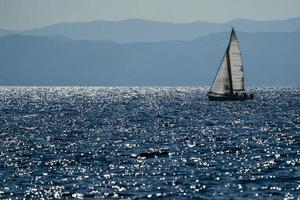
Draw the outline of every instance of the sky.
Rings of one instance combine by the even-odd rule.
[[[0,0],[0,29],[13,30],[23,30],[41,27],[63,22],[77,22],[99,20],[112,20],[114,21],[135,18],[146,19],[158,21],[177,22],[192,22],[196,21],[219,22],[224,22],[239,18],[258,20],[281,20],[300,16],[300,0]]]

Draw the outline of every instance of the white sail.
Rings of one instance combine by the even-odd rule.
[[[218,94],[230,94],[230,84],[228,68],[228,64],[226,56],[227,51],[226,51],[221,64],[218,71],[213,83],[211,87],[210,92]]]
[[[236,35],[234,31],[232,31],[231,36],[229,47],[230,66],[231,70],[232,80],[232,86],[233,90],[244,90],[244,80],[243,65],[242,61],[241,54],[238,42]]]

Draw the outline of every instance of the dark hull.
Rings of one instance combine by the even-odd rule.
[[[246,95],[231,95],[223,96],[219,96],[208,94],[208,97],[210,101],[243,101],[251,99],[254,99],[254,95],[252,94],[248,95],[244,94]]]

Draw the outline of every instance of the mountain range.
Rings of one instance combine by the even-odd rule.
[[[176,23],[158,22],[134,19],[116,22],[106,21],[98,21],[74,23],[62,23],[42,28],[23,31],[14,31],[0,30],[0,85],[73,85],[96,86],[197,86],[210,85],[216,73],[228,42],[231,26],[234,26],[237,31],[243,56],[246,84],[252,86],[266,85],[271,86],[300,86],[299,76],[300,72],[300,18],[278,21],[255,21],[239,19],[224,23],[209,23],[205,22],[185,23]]]
[[[18,34],[41,36],[63,36],[75,40],[103,40],[123,43],[138,42],[148,42],[171,41],[177,40],[182,41],[186,41],[211,34],[230,31],[232,27],[241,32],[292,32],[300,29],[300,17],[294,18],[285,20],[271,21],[257,21],[242,19],[238,19],[223,23],[194,22],[192,23],[177,23],[161,22],[137,19],[132,19],[120,21],[98,21],[69,23],[61,23],[36,29],[21,31],[12,31],[0,30],[0,36],[8,35],[13,33]]]
[[[219,66],[229,40],[229,32],[211,34],[187,41],[140,42],[126,43],[119,43],[108,41],[72,40],[62,36],[40,36],[20,35],[16,34],[0,37],[0,85],[74,85],[97,86],[197,86],[210,85]],[[300,86],[299,76],[300,72],[300,59],[299,55],[300,49],[300,31],[277,33],[264,32],[256,33],[237,32],[244,60],[246,84],[252,86],[268,85],[287,86]]]

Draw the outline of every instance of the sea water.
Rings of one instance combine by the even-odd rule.
[[[112,88],[82,87],[0,87],[0,198],[24,199],[51,199],[58,198],[67,199],[78,198],[91,199],[95,198],[114,199],[254,199],[300,199],[300,88],[251,88],[256,99],[242,102],[210,102],[206,96],[207,88],[153,87],[116,87]],[[140,157],[141,153],[155,152],[154,156]]]

